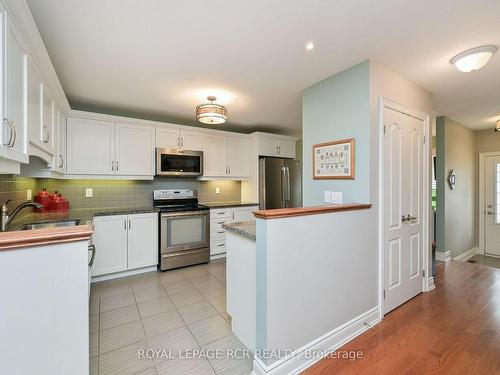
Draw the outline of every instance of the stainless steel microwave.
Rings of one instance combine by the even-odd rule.
[[[156,148],[156,176],[188,177],[201,176],[203,173],[203,151],[194,151],[174,149]]]

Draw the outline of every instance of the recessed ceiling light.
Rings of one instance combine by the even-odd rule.
[[[497,46],[483,46],[475,48],[463,52],[453,57],[450,61],[459,71],[464,72],[470,72],[481,69],[483,67],[487,64],[491,57],[497,50]]]
[[[306,45],[306,49],[310,51],[310,50],[314,49],[314,44],[311,40],[311,42],[308,42]]]
[[[495,132],[500,132],[500,119],[496,121]]]

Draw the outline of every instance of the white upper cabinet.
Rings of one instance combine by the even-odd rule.
[[[160,148],[164,148],[177,149],[180,147],[180,133],[178,129],[158,128],[160,129],[156,129],[156,147]]]
[[[203,153],[204,151],[203,159],[204,163],[203,176],[216,177],[226,177],[228,171],[226,161],[226,137],[222,136],[205,134],[203,137]]]
[[[91,175],[110,174],[114,173],[114,122],[90,120],[91,119],[67,118],[67,173],[72,174],[87,174]]]
[[[226,155],[227,171],[227,175],[231,177],[248,177],[250,173],[250,161],[249,157],[250,147],[250,143],[248,139],[243,138],[231,137],[226,137]]]
[[[81,175],[113,175],[147,177],[152,177],[154,173],[154,129],[145,125],[117,124],[111,122],[88,119],[68,118],[66,127],[67,135],[66,153],[67,157],[67,173]]]
[[[3,71],[3,98],[2,129],[1,133],[2,155],[6,158],[12,160],[26,163],[28,161],[27,146],[27,69],[28,59],[27,52],[16,28],[10,21],[4,10],[2,13],[2,30],[5,34],[5,38],[1,38],[5,44],[3,50],[3,64],[5,68]]]
[[[295,158],[295,142],[267,137],[259,137],[259,145],[258,152],[259,150],[259,155],[264,156],[278,157],[287,158]]]
[[[180,129],[159,128],[156,132],[156,147],[163,148],[168,148],[189,150],[196,151],[202,151],[202,134],[194,131],[193,132],[178,130]]]
[[[42,146],[45,151],[51,155],[54,155],[55,143],[55,113],[54,102],[52,98],[48,88],[46,84],[42,83],[41,88],[41,96],[42,122],[41,126],[42,130]]]
[[[42,129],[42,122],[43,124],[42,116],[41,101],[42,87],[43,83],[39,73],[33,62],[29,62],[28,67],[28,135],[29,143],[43,149],[43,144],[42,139],[44,135]]]
[[[115,167],[114,173],[122,175],[145,176],[152,176],[154,173],[154,129],[146,126],[140,125],[116,124],[115,132],[116,136],[115,149]]]
[[[54,139],[55,143],[53,162],[53,170],[54,170],[60,173],[64,173],[66,169],[66,119],[63,113],[59,108],[55,107],[55,135]]]
[[[197,151],[201,151],[203,150],[202,141],[202,134],[197,132],[181,131],[180,135],[181,147],[182,149],[186,150]]]

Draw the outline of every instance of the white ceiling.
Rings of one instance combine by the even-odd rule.
[[[59,77],[72,107],[135,114],[151,118],[193,123],[194,109],[209,93],[218,96],[229,108],[229,124],[244,131],[256,128],[291,133],[301,132],[301,90],[366,59],[370,58],[406,76],[434,94],[437,115],[445,115],[474,129],[493,127],[494,120],[500,117],[500,53],[496,54],[484,69],[468,74],[460,73],[449,63],[449,59],[463,50],[486,44],[500,45],[500,1],[496,0],[329,0],[257,0],[251,1],[223,0],[27,0],[31,9]],[[305,51],[305,43],[312,39],[317,47],[311,52]]]

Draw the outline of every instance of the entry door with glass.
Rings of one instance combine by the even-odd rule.
[[[500,156],[487,156],[485,159],[485,174],[484,172],[485,180],[485,206],[483,210],[485,216],[484,220],[484,224],[485,231],[484,235],[485,243],[485,253],[496,256],[500,256]]]

